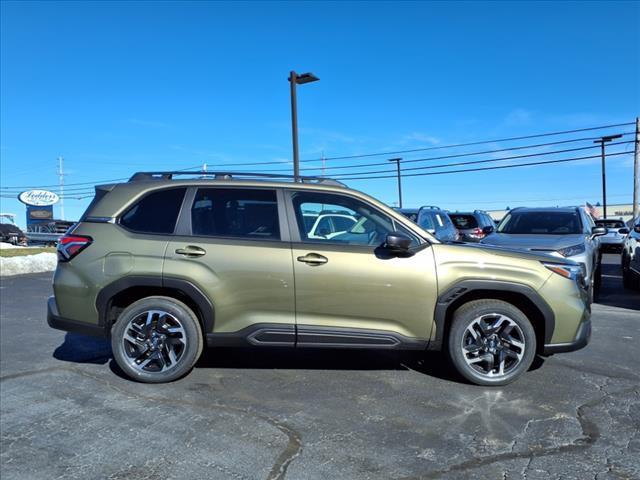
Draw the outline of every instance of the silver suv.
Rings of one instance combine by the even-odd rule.
[[[585,280],[593,296],[594,288],[599,281],[600,246],[599,237],[607,234],[607,227],[596,226],[593,219],[583,207],[547,207],[545,208],[518,208],[510,210],[499,224],[495,232],[485,237],[480,243],[547,253],[556,257],[566,258],[576,261],[583,266],[585,273]]]

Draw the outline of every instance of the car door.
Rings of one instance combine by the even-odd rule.
[[[423,348],[430,335],[437,292],[437,284],[433,253],[428,243],[375,206],[352,195],[303,190],[287,192],[287,211],[291,227],[292,251],[296,289],[296,309],[297,343],[302,346],[323,346],[332,345],[358,347],[369,346],[388,347]],[[357,220],[349,231],[330,238],[312,238],[304,225],[303,212],[324,210],[341,210]],[[388,233],[395,230],[410,236],[415,245],[413,255],[402,257],[392,255],[381,247]]]
[[[238,336],[249,336],[253,343],[264,344],[293,345],[295,340],[294,281],[288,230],[281,198],[283,193],[274,188],[258,188],[203,186],[190,189],[180,218],[176,236],[168,244],[163,272],[163,280],[183,279],[193,283],[209,298],[214,308],[214,334],[224,334],[243,331]]]

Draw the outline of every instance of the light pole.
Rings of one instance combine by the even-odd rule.
[[[294,181],[298,181],[299,175],[299,158],[298,139],[297,116],[296,86],[320,80],[315,75],[309,72],[301,74],[297,74],[295,71],[291,71],[288,79],[290,83],[292,120],[292,134],[293,152],[294,174]]]
[[[402,159],[403,158],[392,158],[394,159],[389,159],[389,162],[396,162],[397,170],[398,195],[399,199],[399,208],[402,208],[402,198],[401,177],[401,168],[400,163]]]
[[[621,138],[623,134],[618,134],[614,135],[604,136],[599,139],[594,141],[595,144],[600,143],[601,147],[602,178],[603,206],[603,218],[607,219],[607,211],[606,188],[606,168],[605,163],[606,159],[605,144],[615,139]]]

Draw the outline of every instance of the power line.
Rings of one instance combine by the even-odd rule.
[[[131,177],[121,177],[121,178],[102,180],[95,181],[89,182],[65,183],[65,187],[70,186],[89,185],[106,184],[114,182],[118,182],[127,180]],[[60,185],[56,184],[54,185],[40,185],[4,186],[0,187],[1,190],[8,189],[18,189],[41,188],[54,188]],[[198,165],[194,166],[185,168],[177,171],[186,171],[196,169],[200,169],[202,165]]]
[[[540,152],[529,154],[490,159],[462,162],[417,167],[403,168],[402,172],[410,171],[458,166],[488,163],[525,158],[550,155],[564,153],[587,150],[600,147],[597,145],[582,147],[552,151],[548,152]],[[379,173],[388,173],[396,171],[394,170],[376,170],[378,171],[360,172],[355,172],[340,174],[336,175],[336,178],[343,178],[356,175],[365,175]],[[630,142],[623,142],[611,143],[610,146],[621,145],[634,142],[628,141]]]
[[[403,174],[403,177],[429,176],[436,175],[482,171],[530,166],[579,161],[597,158],[600,158],[600,155],[595,155],[591,156],[588,156],[557,160],[534,162],[512,165],[484,167],[436,172],[423,173]],[[379,176],[373,176],[349,178],[346,180],[365,180],[391,178],[395,178],[397,175],[383,175]],[[607,154],[607,157],[632,154],[634,152],[618,152],[616,153]]]
[[[355,155],[336,157],[325,157],[324,160],[338,160],[388,155],[392,155],[422,151],[452,148],[510,141],[520,140],[573,133],[603,129],[624,126],[634,125],[636,122],[629,122],[625,123],[613,124],[608,125],[578,129],[537,134],[524,136],[473,142],[427,147],[417,149],[383,152]],[[301,162],[306,162],[319,161],[322,159],[311,159],[307,160],[301,160]]]

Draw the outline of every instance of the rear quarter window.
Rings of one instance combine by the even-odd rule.
[[[171,234],[174,232],[178,216],[186,190],[186,188],[174,188],[153,192],[145,196],[137,202],[120,217],[120,223],[124,228],[138,233]]]

